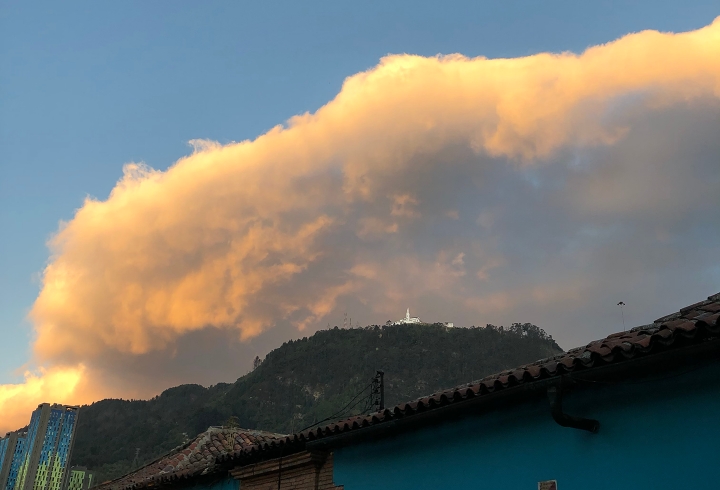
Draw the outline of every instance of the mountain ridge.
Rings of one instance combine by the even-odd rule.
[[[97,471],[99,481],[114,478],[161,455],[214,425],[236,424],[244,428],[286,433],[293,432],[338,413],[348,416],[368,407],[361,402],[353,412],[338,412],[367,384],[378,369],[385,371],[385,400],[388,407],[543,358],[563,352],[552,338],[535,325],[517,323],[508,328],[488,325],[484,327],[452,328],[439,324],[375,325],[360,328],[320,330],[312,336],[286,342],[272,351],[250,372],[233,383],[220,383],[206,387],[195,384],[185,384],[169,388],[150,400],[105,399],[81,408],[71,464],[86,466]],[[140,455],[134,462],[137,447]]]

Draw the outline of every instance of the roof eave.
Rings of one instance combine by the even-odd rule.
[[[310,450],[331,450],[366,441],[389,436],[416,429],[421,426],[429,426],[455,419],[475,415],[523,400],[545,397],[549,387],[554,386],[562,379],[564,387],[576,390],[593,389],[592,382],[610,380],[621,375],[626,380],[628,373],[633,377],[640,377],[655,372],[659,365],[666,371],[689,365],[695,365],[709,360],[720,361],[720,338],[714,338],[704,342],[672,349],[651,355],[633,358],[580,371],[553,375],[546,378],[527,382],[492,393],[448,404],[437,408],[429,408],[421,412],[360,428],[306,442],[305,446]]]

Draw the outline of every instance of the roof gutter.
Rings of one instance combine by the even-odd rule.
[[[593,433],[598,433],[600,423],[597,420],[582,418],[569,415],[563,412],[562,404],[563,386],[561,377],[556,386],[550,386],[547,390],[547,394],[550,404],[552,418],[561,426],[583,430]]]

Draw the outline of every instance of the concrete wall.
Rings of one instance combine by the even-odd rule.
[[[563,409],[569,414],[598,419],[602,425],[598,434],[562,427],[552,421],[547,400],[538,399],[493,412],[337,450],[334,455],[334,481],[349,490],[465,488],[503,490],[536,490],[540,481],[557,480],[559,490],[631,489],[676,490],[680,488],[699,490],[720,488],[720,367],[717,363],[612,385],[593,384],[591,388],[566,395]]]

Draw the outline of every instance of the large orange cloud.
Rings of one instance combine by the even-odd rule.
[[[384,57],[376,68],[347,78],[338,96],[315,113],[297,116],[254,140],[224,145],[196,140],[196,151],[162,173],[140,164],[127,164],[122,178],[105,201],[89,199],[49,242],[53,254],[43,276],[42,287],[30,315],[35,327],[34,361],[46,366],[94,366],[108,351],[126,358],[169,349],[186,334],[212,327],[233,330],[238,339],[251,339],[284,320],[302,329],[325,318],[343,296],[354,295],[361,301],[388,304],[367,288],[384,284],[381,297],[401,300],[406,292],[396,279],[404,274],[424,278],[423,287],[449,299],[470,292],[456,285],[459,279],[485,281],[489,272],[506,261],[486,248],[470,250],[445,245],[424,258],[410,256],[387,264],[373,254],[372,247],[395,240],[403,231],[435,219],[458,219],[458,209],[430,207],[413,177],[464,164],[468,159],[446,155],[469,154],[504,159],[522,168],[546,161],[563,149],[604,147],[621,141],[629,130],[628,122],[613,115],[627,105],[645,112],[699,100],[720,98],[720,18],[708,27],[684,34],[640,32],[578,54],[541,54],[515,59],[468,58],[458,55],[431,57],[400,55]],[[471,297],[456,302],[470,308],[508,305],[507,293],[495,292],[485,298]],[[349,233],[358,239],[352,247],[339,240]],[[0,407],[11,393],[0,387]],[[90,401],[90,394],[75,401]]]

